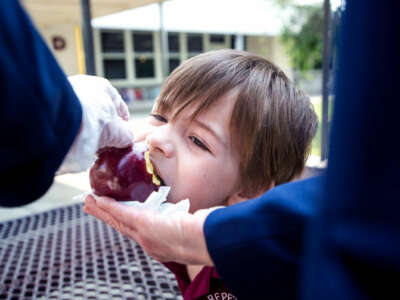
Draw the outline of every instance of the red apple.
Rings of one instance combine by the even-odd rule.
[[[159,186],[153,183],[153,175],[147,172],[146,168],[145,153],[148,147],[143,143],[138,143],[124,149],[116,148],[107,148],[100,152],[97,159],[91,168],[89,174],[91,187],[94,193],[101,196],[108,196],[120,201],[129,201],[133,200],[143,202],[153,191],[157,191]]]

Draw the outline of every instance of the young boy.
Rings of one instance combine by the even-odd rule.
[[[153,126],[146,139],[150,146],[150,157],[156,171],[164,184],[172,187],[167,201],[176,202],[189,197],[192,213],[200,209],[221,205],[230,205],[256,197],[272,187],[289,181],[300,175],[304,167],[312,139],[316,132],[318,121],[308,97],[296,89],[282,71],[264,58],[244,52],[229,50],[220,50],[199,55],[188,60],[175,70],[166,81],[153,109],[149,122]],[[165,264],[175,275],[184,299],[236,299],[225,286],[214,268],[199,266],[186,266],[175,263]]]

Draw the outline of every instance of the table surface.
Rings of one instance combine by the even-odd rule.
[[[158,262],[146,255],[139,245],[125,237],[106,224],[83,212],[81,203],[56,209],[42,213],[0,223],[0,299],[178,299],[182,299],[174,275]]]

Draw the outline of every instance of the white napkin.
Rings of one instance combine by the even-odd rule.
[[[169,193],[171,188],[168,186],[161,186],[158,191],[153,191],[150,195],[144,202],[134,201],[121,201],[120,203],[128,206],[132,206],[141,209],[148,209],[156,211],[166,215],[178,212],[183,212],[185,213],[189,212],[190,204],[189,199],[185,199],[180,201],[176,203],[172,203],[166,202]],[[84,200],[88,194],[87,193],[80,195],[74,197],[74,200],[80,200],[80,199]],[[95,198],[100,197],[92,193],[91,195]]]

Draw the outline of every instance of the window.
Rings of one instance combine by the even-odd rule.
[[[230,45],[232,49],[236,49],[236,37],[235,35],[231,35],[230,37],[230,41],[231,45]],[[245,36],[243,36],[243,45],[245,51],[247,48],[247,37]]]
[[[180,37],[179,33],[168,33],[168,54],[169,74],[177,67],[179,66],[181,61],[180,56],[181,49],[180,44]]]
[[[99,75],[115,81],[118,86],[136,86],[156,84],[160,84],[162,79],[164,58],[159,52],[161,45],[157,39],[159,38],[159,32],[147,31],[121,30],[106,29],[100,30],[95,30],[97,58],[96,63],[99,71]],[[229,46],[234,47],[235,39],[235,35],[191,33],[173,32],[168,32],[167,40],[168,42],[168,73],[170,73],[180,65],[182,61],[207,51],[224,48]]]
[[[112,30],[101,31],[100,38],[100,43],[102,55],[102,60],[103,76],[109,79],[127,79],[126,68],[125,50],[124,43],[124,35],[122,31]]]
[[[171,53],[178,53],[180,52],[179,41],[179,35],[177,34],[172,33],[168,33],[168,52]]]
[[[225,37],[224,35],[220,35],[212,34],[214,35],[210,35],[210,43],[220,44],[224,44],[225,42]]]
[[[124,51],[124,46],[123,33],[121,32],[102,32],[101,35],[101,44],[102,52],[105,53],[123,53]]]
[[[169,73],[170,73],[176,68],[180,65],[180,59],[170,58],[169,61]]]
[[[133,48],[135,52],[139,53],[152,52],[154,51],[153,42],[153,34],[151,33],[134,33],[133,36]]]
[[[125,61],[124,59],[104,59],[103,62],[104,76],[108,79],[124,79],[126,78],[126,74]]]
[[[139,58],[135,58],[135,62],[136,78],[153,78],[155,77],[154,66],[154,59],[143,56]]]
[[[189,53],[197,54],[203,52],[203,36],[201,35],[188,34],[187,37],[187,48]]]
[[[134,66],[135,72],[134,77],[138,79],[151,78],[155,78],[155,65],[154,42],[153,32],[133,32],[132,37],[134,57]]]
[[[235,35],[231,35],[230,38],[230,47],[231,49],[235,49]]]

